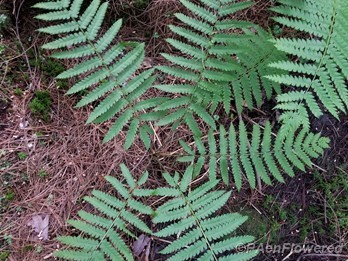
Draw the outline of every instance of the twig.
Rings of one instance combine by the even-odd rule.
[[[301,258],[310,257],[327,257],[348,258],[348,255],[336,254],[332,254],[326,253],[328,254],[307,254],[300,256],[297,260],[297,261],[301,261],[303,259]]]
[[[25,1],[21,1],[19,4],[18,9],[16,9],[16,2],[14,3],[13,8],[13,14],[15,17],[15,28],[14,32],[23,52],[23,55],[27,64],[28,68],[31,78],[32,80],[34,77],[34,75],[31,68],[28,56],[26,52],[27,51],[22,42],[19,31],[19,27],[18,23],[19,19],[20,11],[24,2]]]

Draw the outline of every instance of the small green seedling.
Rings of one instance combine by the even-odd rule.
[[[25,160],[28,156],[29,155],[25,152],[19,152],[17,155],[20,161],[21,160]]]

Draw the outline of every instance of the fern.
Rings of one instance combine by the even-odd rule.
[[[234,100],[236,109],[239,114],[241,114],[243,109],[243,102],[251,110],[255,107],[261,107],[264,101],[272,99],[273,93],[278,94],[282,93],[281,87],[278,83],[271,81],[264,76],[268,74],[279,74],[284,71],[277,68],[269,68],[268,65],[273,62],[285,59],[285,53],[276,49],[270,40],[273,39],[271,35],[257,26],[254,26],[249,29],[244,29],[244,34],[248,36],[248,40],[235,43],[236,47],[242,51],[237,52],[237,57],[240,67],[237,72],[236,78],[230,85],[232,100]],[[231,106],[228,102],[228,94],[221,94],[225,109],[228,113],[228,106]]]
[[[231,194],[232,193],[214,189],[218,182],[217,180],[211,180],[196,188],[191,191],[190,186],[193,170],[192,165],[185,172],[180,182],[178,172],[173,177],[166,173],[164,176],[168,184],[173,198],[157,208],[153,222],[157,224],[167,224],[164,228],[154,234],[157,236],[165,238],[169,236],[180,235],[175,240],[159,252],[163,254],[171,255],[167,260],[176,261],[193,260],[249,260],[257,255],[257,251],[243,252],[235,252],[236,248],[253,241],[253,237],[249,236],[235,236],[234,233],[237,228],[247,220],[247,217],[234,213],[219,215],[214,215],[217,211],[225,205]],[[168,196],[167,192],[163,187],[156,190],[155,194],[161,196]]]
[[[140,67],[144,58],[144,44],[125,42],[113,43],[122,24],[121,19],[114,23],[104,34],[100,36],[100,29],[105,16],[108,4],[102,3],[98,0],[93,0],[82,14],[81,10],[83,0],[61,1],[37,3],[34,7],[45,9],[50,11],[35,18],[47,21],[56,21],[58,24],[43,28],[38,31],[54,35],[64,34],[54,41],[44,44],[43,48],[51,50],[64,48],[65,50],[55,53],[51,56],[58,59],[73,59],[78,58],[82,61],[68,70],[58,75],[58,79],[77,77],[83,78],[74,84],[67,93],[71,94],[91,89],[76,106],[80,107],[88,105],[102,99],[90,115],[87,123],[95,122],[100,123],[111,119],[117,114],[117,119],[111,127],[105,137],[104,142],[109,141],[128,125],[128,130],[125,143],[125,149],[129,148],[133,142],[137,133],[141,133],[140,137],[148,148],[148,141],[152,131],[148,123],[143,120],[142,115],[146,109],[152,106],[147,104],[138,104],[139,98],[154,82],[156,76],[152,76],[153,70],[149,70],[135,76],[134,75]],[[163,101],[162,97],[158,102]]]
[[[188,260],[192,258],[199,258],[196,260],[248,260],[257,255],[258,251],[242,252],[237,252],[237,248],[251,242],[255,239],[250,236],[235,236],[236,229],[245,222],[248,218],[237,213],[230,213],[217,216],[213,214],[225,205],[232,193],[220,190],[214,190],[219,181],[211,180],[191,190],[190,186],[192,179],[193,170],[192,166],[188,167],[180,181],[178,172],[172,177],[168,173],[162,174],[169,186],[152,189],[145,189],[141,188],[147,180],[148,172],[144,173],[138,181],[134,181],[132,175],[125,165],[121,164],[120,166],[124,182],[108,175],[104,178],[113,186],[118,196],[114,196],[114,192],[107,193],[97,190],[92,191],[92,196],[84,197],[85,201],[92,205],[100,214],[94,214],[82,210],[78,212],[79,220],[68,220],[69,224],[83,234],[75,236],[62,236],[57,239],[69,248],[55,252],[53,256],[67,260],[134,260],[132,253],[125,242],[125,238],[135,238],[134,230],[138,230],[151,236],[152,232],[142,220],[141,216],[151,216],[154,224],[166,223],[166,227],[157,232],[155,236],[164,238],[181,232],[181,237],[174,241],[159,253],[172,256],[166,260]],[[174,197],[154,210],[139,201],[140,198],[152,196]]]
[[[70,249],[60,250],[54,254],[57,257],[72,260],[104,260],[109,257],[112,260],[134,260],[132,253],[125,241],[125,236],[131,237],[135,237],[133,232],[135,228],[148,234],[152,233],[146,224],[139,218],[139,214],[144,215],[152,215],[153,211],[150,207],[143,204],[134,196],[141,185],[145,183],[149,174],[146,171],[138,181],[134,181],[132,176],[126,166],[121,164],[122,174],[125,180],[125,184],[114,177],[110,176],[104,177],[118,193],[117,197],[98,190],[92,191],[92,196],[88,196],[84,198],[86,202],[90,203],[100,214],[92,214],[83,210],[78,211],[79,220],[70,220],[67,222],[84,235],[74,236],[62,236],[58,238],[59,241],[70,247]]]
[[[261,181],[271,185],[273,179],[284,183],[283,173],[294,177],[296,168],[303,170],[312,165],[312,159],[320,156],[329,143],[328,139],[309,131],[309,119],[308,108],[317,118],[323,113],[318,98],[330,113],[337,117],[340,112],[345,112],[348,104],[347,77],[347,48],[342,38],[347,32],[347,4],[342,0],[320,1],[282,0],[273,10],[285,16],[275,18],[278,22],[313,35],[311,39],[273,39],[271,35],[252,23],[229,19],[233,14],[250,6],[253,2],[237,2],[233,0],[220,0],[180,1],[189,11],[191,15],[175,14],[184,26],[170,26],[171,31],[178,37],[166,40],[172,47],[179,51],[178,55],[162,54],[173,66],[157,66],[158,71],[176,77],[176,84],[163,84],[154,86],[159,90],[173,94],[173,98],[163,96],[142,100],[142,96],[155,82],[154,69],[144,71],[140,68],[144,59],[144,44],[133,42],[120,42],[115,39],[123,23],[119,19],[103,35],[100,31],[108,5],[98,0],[94,0],[82,11],[83,0],[59,0],[39,3],[35,7],[46,10],[38,19],[56,23],[38,31],[60,37],[42,46],[48,50],[60,50],[51,56],[58,59],[79,59],[78,64],[59,75],[58,79],[78,78],[67,94],[88,93],[78,102],[77,107],[97,104],[86,123],[101,123],[114,119],[113,123],[104,139],[105,143],[125,130],[124,148],[129,149],[138,135],[148,149],[151,145],[152,121],[159,126],[168,125],[176,126],[183,121],[193,133],[194,147],[179,141],[185,153],[178,157],[178,161],[191,163],[180,181],[179,174],[163,174],[169,186],[152,189],[140,189],[147,179],[147,172],[138,181],[134,181],[128,169],[122,164],[121,169],[126,184],[113,177],[105,177],[116,191],[117,196],[95,190],[86,199],[100,214],[92,214],[85,211],[79,211],[79,219],[68,222],[84,235],[59,237],[59,240],[71,248],[58,251],[55,255],[66,259],[79,260],[134,260],[131,252],[124,241],[126,237],[135,237],[134,228],[148,234],[153,233],[141,219],[142,215],[153,215],[152,221],[165,227],[154,234],[158,237],[180,236],[160,252],[170,256],[168,260],[246,260],[255,256],[257,251],[239,253],[237,247],[251,242],[254,238],[247,236],[235,236],[236,229],[247,220],[238,213],[218,215],[214,214],[225,205],[231,193],[216,189],[219,174],[225,184],[230,184],[231,176],[237,189],[241,189],[244,176],[253,189]],[[279,119],[284,124],[277,135],[272,133],[271,124],[267,121],[264,126],[254,124],[250,134],[244,122],[240,121],[237,129],[231,122],[228,130],[217,124],[215,112],[220,105],[230,115],[233,102],[241,119],[244,107],[252,108],[261,106],[265,98],[271,99],[273,92],[277,94],[278,108],[284,111]],[[174,198],[161,205],[154,214],[151,208],[141,203],[138,197],[161,196]],[[209,166],[209,181],[195,188],[190,187],[191,181],[197,177],[204,166]],[[205,138],[199,126],[202,120],[209,127]],[[299,58],[296,62],[288,61],[286,53]],[[281,89],[282,84],[292,87],[284,94]]]
[[[282,38],[275,41],[275,44],[278,49],[286,52],[290,55],[297,57],[296,61],[279,61],[271,64],[270,67],[286,70],[287,74],[276,74],[266,77],[276,82],[289,86],[294,88],[290,92],[282,94],[277,97],[278,103],[277,108],[284,111],[280,120],[285,123],[284,128],[296,128],[302,125],[308,128],[309,124],[309,117],[308,110],[316,117],[320,117],[323,113],[322,107],[338,119],[340,112],[346,112],[348,104],[348,90],[346,84],[348,77],[348,49],[346,45],[346,36],[348,32],[348,6],[347,1],[343,0],[313,1],[296,0],[298,1],[279,0],[280,5],[273,8],[273,10],[281,15],[274,20],[284,25],[304,32],[310,34],[310,39]],[[317,99],[321,102],[323,106],[318,105]]]
[[[215,180],[219,169],[221,177],[225,184],[229,184],[230,180],[229,173],[230,166],[234,183],[239,191],[242,186],[243,173],[252,188],[256,188],[256,177],[258,177],[267,184],[271,185],[271,176],[280,182],[285,182],[282,173],[284,172],[290,176],[295,176],[294,168],[296,167],[304,171],[306,166],[311,167],[312,163],[310,158],[316,158],[320,156],[325,149],[329,147],[329,139],[322,137],[318,134],[309,133],[305,128],[298,132],[292,131],[285,136],[279,135],[272,139],[272,132],[270,123],[266,122],[262,133],[260,125],[254,124],[252,134],[248,135],[247,129],[244,123],[240,121],[237,131],[232,123],[227,131],[221,125],[219,134],[216,138],[212,130],[208,131],[207,142],[206,146],[201,139],[196,138],[195,141],[196,152],[189,146],[185,144],[183,148],[186,154],[179,157],[178,160],[182,162],[194,162],[194,172],[196,176],[207,161],[209,168],[210,179]]]
[[[243,109],[243,99],[251,110],[255,104],[261,106],[263,97],[262,93],[265,89],[267,99],[271,97],[273,91],[280,93],[280,85],[262,77],[267,73],[280,73],[279,69],[267,69],[266,64],[284,58],[283,53],[274,48],[273,44],[268,41],[271,36],[260,28],[251,23],[232,20],[227,17],[250,6],[252,2],[216,1],[201,1],[203,5],[198,5],[186,0],[181,0],[181,3],[196,16],[192,17],[179,13],[175,15],[186,27],[170,26],[171,31],[183,40],[167,39],[168,43],[180,51],[181,55],[162,54],[173,66],[162,66],[156,67],[162,72],[178,78],[181,82],[174,85],[159,85],[155,87],[163,91],[176,94],[174,98],[155,109],[160,110],[171,109],[171,113],[158,122],[160,126],[174,123],[183,119],[196,136],[201,135],[194,119],[196,115],[212,128],[217,129],[212,113],[221,102],[224,106],[225,110],[229,114],[231,107],[231,102],[235,101],[237,110],[240,114]],[[244,33],[230,33],[241,29]],[[210,112],[206,109],[210,107]],[[272,72],[267,70],[276,70]]]

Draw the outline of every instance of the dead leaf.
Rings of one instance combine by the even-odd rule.
[[[134,254],[134,255],[139,256],[143,251],[149,244],[151,239],[143,234],[133,243],[132,249]]]
[[[19,128],[22,129],[24,129],[28,127],[29,123],[28,121],[24,120],[22,120],[19,124]]]
[[[33,216],[31,221],[27,222],[30,227],[31,225],[34,230],[39,240],[48,240],[48,233],[49,219],[49,215],[42,215],[44,216],[38,215],[34,215],[36,216]]]

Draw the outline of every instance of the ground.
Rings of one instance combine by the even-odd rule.
[[[89,209],[81,198],[95,188],[102,189],[106,186],[103,176],[117,173],[118,163],[123,162],[137,175],[147,168],[153,187],[161,183],[158,174],[161,170],[162,156],[176,146],[177,140],[188,135],[184,128],[171,135],[167,128],[158,128],[154,148],[150,153],[146,152],[139,141],[128,152],[122,148],[122,137],[106,144],[101,142],[106,132],[106,125],[84,125],[91,108],[74,109],[78,97],[64,95],[70,85],[70,81],[58,81],[53,78],[70,65],[49,58],[47,53],[39,48],[48,38],[35,32],[42,24],[31,18],[38,12],[29,7],[36,1],[14,1],[15,5],[0,0],[0,15],[3,11],[11,18],[2,30],[0,46],[4,47],[0,60],[0,260],[53,260],[52,253],[61,246],[55,238],[59,235],[73,233],[66,223],[67,219],[74,218],[79,208]],[[326,245],[335,247],[342,246],[341,255],[318,255],[287,252],[283,254],[265,253],[258,255],[259,260],[346,260],[348,256],[348,185],[347,181],[348,165],[348,117],[342,117],[341,121],[325,116],[313,122],[313,130],[318,131],[331,139],[331,149],[327,150],[322,158],[316,162],[314,168],[305,173],[300,173],[293,179],[288,178],[285,184],[264,185],[261,191],[249,189],[246,183],[240,193],[234,193],[226,209],[247,214],[250,222],[239,229],[247,234],[256,235],[258,243],[275,245],[285,243]],[[166,26],[173,21],[173,13],[179,10],[180,6],[176,0],[138,1],[130,3],[111,1],[111,11],[108,19],[112,21],[115,16],[124,18],[126,25],[121,33],[123,40],[139,40],[147,42],[147,66],[154,66],[160,61],[159,54],[168,48],[163,39],[171,35]],[[272,1],[258,1],[258,7],[240,15],[264,26],[272,26],[267,9]],[[33,217],[39,215],[49,215],[48,240],[39,240],[29,224]],[[166,243],[153,239],[150,260],[162,260],[156,252]],[[172,169],[180,171],[182,167],[173,161],[165,163]]]

